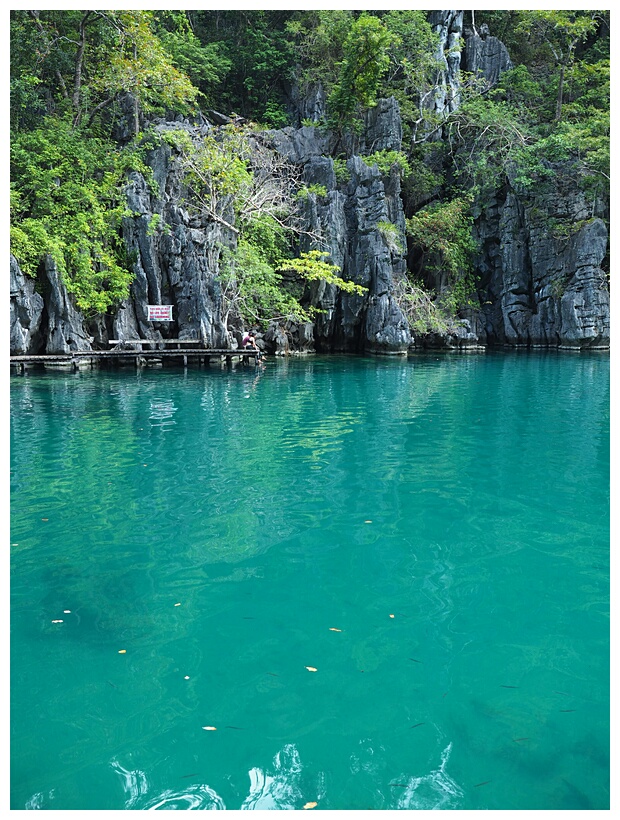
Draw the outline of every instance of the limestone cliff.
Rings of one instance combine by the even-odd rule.
[[[310,185],[321,186],[327,191],[325,196],[309,195],[306,200],[304,216],[307,230],[324,236],[333,262],[341,268],[341,275],[367,288],[367,294],[361,296],[340,294],[334,285],[315,284],[308,293],[311,303],[325,312],[319,315],[314,328],[317,350],[332,351],[390,353],[404,353],[412,340],[406,320],[392,295],[393,277],[405,274],[405,262],[402,250],[405,246],[405,223],[400,191],[400,179],[396,168],[388,175],[383,175],[375,165],[369,165],[357,154],[346,162],[348,180],[338,183],[329,151],[333,136],[315,127],[307,126],[300,129],[287,129],[271,133],[274,146],[287,157],[302,166],[305,181]],[[367,115],[364,145],[371,145],[374,150],[400,150],[402,133],[397,101],[392,98],[381,102]],[[390,243],[380,229],[387,222],[395,227],[400,241]]]
[[[263,338],[270,352],[285,352],[292,349],[376,353],[404,353],[412,344],[412,334],[394,295],[394,283],[406,273],[405,217],[397,168],[383,174],[367,157],[378,150],[401,150],[402,131],[398,102],[390,97],[368,111],[361,133],[347,139],[333,135],[323,127],[305,125],[260,133],[260,138],[297,165],[306,184],[326,193],[308,193],[302,213],[308,235],[302,241],[302,250],[325,247],[344,277],[366,287],[364,296],[342,294],[335,286],[315,282],[305,290],[306,302],[321,310],[313,324],[273,324]],[[235,230],[187,210],[183,177],[175,152],[164,142],[146,156],[157,185],[152,191],[142,174],[132,172],[126,188],[128,212],[121,229],[135,273],[129,298],[108,316],[85,317],[76,309],[51,258],[43,260],[36,283],[23,274],[14,258],[10,258],[11,353],[55,353],[105,346],[108,339],[194,338],[213,348],[234,348],[240,340],[240,325],[224,314],[219,274],[222,248],[235,247]],[[480,206],[475,228],[480,250],[475,263],[480,307],[462,314],[463,324],[455,333],[415,340],[426,345],[457,348],[480,345],[541,346],[580,348],[609,346],[609,288],[602,266],[608,247],[605,205],[592,209],[567,168],[557,164],[548,188],[527,192],[512,179]],[[512,65],[504,45],[485,30],[463,32],[463,11],[436,11],[429,18],[439,38],[436,93],[428,98],[440,116],[459,106],[459,67],[479,74],[492,84]],[[297,120],[318,120],[325,114],[325,95],[319,85],[298,102]],[[203,122],[157,122],[156,131],[184,128],[196,143],[220,127]],[[172,304],[174,322],[157,324],[147,321],[147,304]],[[333,156],[344,153],[348,160],[336,171]],[[441,289],[440,272],[433,285]],[[558,232],[558,223],[571,229]]]
[[[431,334],[419,341],[426,347],[461,348],[484,345],[554,347],[578,349],[609,347],[610,303],[608,280],[602,266],[608,251],[608,233],[604,219],[609,216],[605,203],[589,204],[572,165],[558,163],[553,166],[551,181],[528,190],[517,184],[510,174],[503,187],[480,206],[474,229],[480,249],[474,264],[478,284],[477,295],[481,308],[462,312],[466,326],[453,333]],[[462,30],[462,17],[453,12],[436,12],[434,19],[445,51],[451,36],[464,36],[463,69],[484,78],[491,86],[512,66],[506,47],[483,26],[480,32]],[[440,291],[444,283],[440,272],[427,277],[428,285]],[[441,80],[443,89],[450,89],[450,66],[447,61]],[[444,91],[440,98],[455,99]]]
[[[12,352],[58,353],[104,345],[108,339],[158,339],[165,337],[200,339],[209,348],[235,348],[240,338],[239,328],[227,325],[223,312],[219,277],[221,248],[235,246],[234,230],[185,210],[183,177],[173,150],[165,142],[146,157],[158,187],[154,194],[141,173],[131,173],[126,191],[129,216],[125,217],[122,230],[128,253],[134,259],[131,295],[113,314],[89,321],[76,310],[50,258],[45,265],[43,296],[34,293],[34,283],[25,278],[12,259]],[[391,296],[392,276],[405,273],[403,254],[384,239],[379,226],[383,221],[396,225],[404,248],[404,222],[398,174],[383,175],[356,155],[348,161],[349,182],[338,184],[329,152],[333,136],[319,128],[305,127],[264,133],[261,138],[300,167],[306,183],[324,185],[327,196],[307,195],[304,215],[307,231],[323,234],[333,262],[342,268],[342,276],[368,288],[364,297],[340,294],[334,286],[317,286],[307,293],[310,302],[326,311],[314,327],[272,327],[266,337],[268,347],[278,352],[301,345],[304,349],[405,353],[411,341],[408,324]],[[400,148],[401,128],[397,102],[385,99],[368,114],[367,138],[376,150]],[[172,304],[174,323],[154,323],[147,320],[147,304]],[[195,142],[216,126],[160,122],[155,131],[184,128]]]
[[[572,348],[609,348],[610,302],[607,277],[601,266],[608,251],[608,233],[603,217],[609,216],[605,204],[589,205],[573,165],[557,163],[552,167],[553,175],[543,185],[524,190],[509,173],[505,186],[483,205],[475,226],[480,248],[475,267],[479,282],[480,312],[471,316],[476,334],[482,343],[503,345]],[[485,78],[492,86],[512,65],[506,47],[484,29],[479,33],[468,31],[465,43],[465,69]]]
[[[554,183],[547,192],[527,194],[509,185],[483,211],[476,226],[481,249],[476,265],[480,278],[482,301],[478,329],[480,338],[491,344],[576,348],[605,348],[609,346],[610,304],[607,279],[601,265],[607,251],[608,237],[605,222],[588,207],[583,192],[574,186],[565,169],[558,168]],[[558,233],[554,220],[558,218],[573,228],[569,233]]]

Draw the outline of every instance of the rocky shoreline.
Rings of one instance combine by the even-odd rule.
[[[407,242],[398,168],[386,174],[362,159],[365,152],[402,150],[402,129],[398,101],[389,97],[369,111],[357,148],[346,162],[346,180],[337,177],[333,157],[335,136],[319,125],[259,132],[254,136],[297,165],[309,192],[303,203],[305,230],[325,236],[332,262],[341,268],[341,276],[367,288],[365,296],[349,295],[324,282],[313,282],[306,294],[307,302],[320,311],[313,323],[273,322],[261,336],[266,352],[275,355],[336,352],[397,355],[420,349],[463,351],[501,347],[556,348],[562,350],[609,349],[610,300],[607,278],[602,266],[609,245],[603,205],[593,208],[562,166],[554,167],[555,190],[543,196],[525,193],[510,178],[481,211],[474,226],[480,250],[475,261],[479,306],[463,311],[456,325],[445,332],[413,334],[395,296],[395,285],[407,270]],[[172,148],[163,141],[146,157],[160,193],[152,193],[142,173],[131,172],[127,187],[128,216],[123,219],[122,234],[129,253],[135,261],[130,296],[109,316],[86,317],[75,307],[51,256],[45,259],[36,282],[24,274],[13,256],[10,260],[10,355],[67,353],[108,348],[108,339],[197,339],[207,348],[237,349],[245,328],[224,318],[219,277],[220,247],[234,247],[235,232],[224,224],[193,216],[183,207],[183,172]],[[449,48],[456,35],[461,36],[463,12],[435,12],[434,25],[441,38],[444,67],[434,105],[454,105],[461,54]],[[466,68],[493,77],[511,64],[500,41],[469,32],[463,54]],[[223,126],[205,122],[154,122],[156,133],[183,129],[195,142]],[[299,119],[318,118],[325,103],[319,88],[299,103]],[[147,304],[173,305],[173,323],[148,322]],[[554,236],[551,216],[575,227],[570,235]],[[425,284],[438,292],[441,288],[441,274]],[[380,226],[390,223],[394,237],[386,237]]]

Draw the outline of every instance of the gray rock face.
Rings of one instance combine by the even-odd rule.
[[[305,199],[303,218],[306,230],[324,237],[320,250],[327,250],[333,263],[339,266],[343,278],[358,283],[369,290],[362,296],[341,293],[335,286],[318,281],[307,288],[311,304],[324,312],[317,317],[314,333],[318,349],[354,352],[405,353],[411,341],[408,323],[391,295],[393,276],[404,275],[406,268],[403,251],[406,246],[404,214],[400,194],[400,179],[396,170],[384,177],[376,166],[369,166],[357,154],[347,161],[349,182],[338,184],[333,161],[328,155],[334,137],[321,129],[307,126],[300,129],[289,128],[269,133],[273,146],[290,160],[302,166],[304,179],[308,185],[322,186],[327,192],[325,196],[310,195]],[[390,98],[382,100],[368,112],[361,146],[367,154],[382,150],[401,150],[402,127],[397,100]],[[381,229],[382,222],[393,226],[392,240]],[[312,249],[317,244],[307,237],[302,243],[304,251]]]
[[[230,233],[222,225],[194,220],[180,205],[184,194],[180,172],[167,146],[162,146],[151,153],[149,160],[161,192],[159,198],[150,192],[142,174],[132,173],[127,190],[128,205],[134,216],[124,219],[123,232],[127,247],[136,258],[130,298],[121,307],[113,320],[114,338],[141,338],[156,339],[166,337],[200,339],[210,348],[229,348],[232,340],[224,320],[220,287],[217,277],[219,270],[220,245],[230,245]],[[173,304],[173,320],[171,324],[149,322],[147,318],[148,304]],[[158,227],[153,231],[150,226],[155,213],[160,217]]]
[[[365,126],[363,134],[363,153],[371,154],[377,151],[388,150],[401,150],[402,142],[402,123],[398,103],[394,97],[377,100],[377,105],[367,111],[365,118]]]
[[[44,307],[44,301],[42,297],[35,289],[35,281],[24,275],[15,259],[11,254],[10,259],[10,351],[11,355],[17,355],[37,352],[40,348],[42,340],[41,326]]]
[[[416,347],[428,349],[434,349],[455,351],[476,350],[482,349],[486,346],[480,343],[479,334],[472,329],[471,322],[467,319],[460,320],[459,325],[444,332],[432,332],[415,339]]]
[[[459,73],[461,65],[461,49],[463,33],[463,11],[449,10],[429,12],[429,21],[434,31],[439,37],[439,42],[435,56],[439,66],[435,81],[434,95],[429,95],[426,105],[441,116],[455,110],[460,105],[460,84]]]
[[[304,165],[315,158],[329,154],[330,144],[333,139],[330,133],[320,128],[312,126],[304,126],[298,129],[290,127],[279,130],[269,131],[265,134],[270,140],[273,148],[293,163]]]
[[[606,276],[601,267],[607,248],[608,236],[604,220],[592,215],[584,196],[558,168],[555,188],[544,195],[525,197],[508,188],[504,200],[493,204],[478,221],[478,235],[483,251],[476,265],[481,272],[485,295],[482,306],[483,338],[490,342],[516,346],[545,346],[576,348],[605,348],[609,347],[610,302]],[[561,217],[563,222],[576,227],[570,236],[555,236],[550,215]]]
[[[501,74],[513,67],[508,51],[504,45],[498,38],[491,36],[481,36],[472,33],[465,39],[464,64],[464,69],[485,79],[488,84],[492,86],[497,83]]]
[[[75,350],[92,350],[91,343],[92,339],[85,327],[85,317],[75,306],[62,281],[55,262],[51,257],[45,257],[46,303],[48,322],[45,352],[49,354],[65,354]]]
[[[300,94],[298,85],[296,83],[291,90],[291,113],[296,120],[301,124],[301,120],[308,119],[318,123],[324,120],[326,116],[326,96],[322,84],[319,82],[306,90],[304,94]]]

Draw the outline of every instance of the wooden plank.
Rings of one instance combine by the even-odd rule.
[[[121,359],[141,357],[148,359],[153,359],[181,357],[186,361],[187,357],[208,359],[218,357],[224,357],[229,361],[235,357],[242,359],[256,359],[262,352],[254,350],[233,350],[226,348],[215,348],[197,347],[193,348],[180,348],[176,350],[133,350],[124,348],[120,350],[74,350],[69,353],[48,353],[19,355],[10,357],[11,363],[16,364],[46,362],[50,364],[53,362],[70,364],[78,359]]]
[[[187,357],[195,358],[219,356],[229,358],[237,357],[244,358],[256,358],[260,352],[248,350],[214,349],[201,348],[193,350],[148,350],[144,351],[128,350],[121,350],[105,351],[101,350],[83,351],[74,351],[69,354],[39,354],[10,356],[10,363],[37,362],[44,362],[72,363],[74,359],[87,358],[95,359],[100,358],[109,359],[135,357],[139,356],[151,359],[156,358]]]
[[[201,344],[201,341],[197,339],[163,339],[159,340],[145,339],[123,339],[125,340],[110,339],[107,344],[161,344],[194,345]]]

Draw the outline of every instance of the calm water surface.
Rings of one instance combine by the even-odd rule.
[[[414,357],[404,360],[335,357],[269,362],[265,369],[33,373],[11,378],[11,809],[299,809],[312,802],[320,809],[604,809],[609,807],[609,357],[604,354],[501,354]]]

